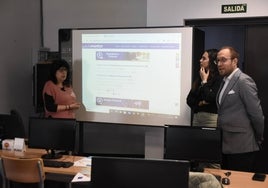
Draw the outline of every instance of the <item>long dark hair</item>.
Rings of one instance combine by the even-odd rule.
[[[215,76],[219,75],[217,64],[217,62],[216,62],[218,50],[216,49],[207,49],[209,50],[204,51],[208,53],[209,61],[209,72],[210,70],[209,74],[208,81],[215,77]]]
[[[64,82],[63,81],[63,86],[70,86],[71,83],[70,78],[70,67],[66,60],[60,59],[55,59],[57,60],[53,60],[51,65],[50,72],[50,80],[55,84],[57,84],[56,74],[57,70],[58,70],[62,67],[65,67],[67,70],[67,76]]]
[[[219,75],[216,59],[217,59],[217,55],[218,51],[217,49],[206,49],[208,50],[203,51],[208,53],[209,63],[209,67],[208,65],[209,71],[208,83],[214,78],[218,75]],[[201,79],[199,75],[196,80],[194,82],[192,87],[194,90],[197,89],[201,81]]]

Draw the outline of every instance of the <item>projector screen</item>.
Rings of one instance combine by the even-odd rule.
[[[72,54],[73,86],[78,99],[82,103],[82,107],[76,111],[76,119],[80,121],[87,121],[150,125],[155,125],[164,126],[165,124],[174,125],[182,124],[190,126],[191,112],[186,103],[186,97],[191,87],[192,69],[192,60],[193,28],[189,27],[150,27],[148,28],[125,28],[91,29],[72,29]]]

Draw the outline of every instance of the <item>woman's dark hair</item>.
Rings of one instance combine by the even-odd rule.
[[[67,76],[64,82],[63,83],[64,86],[69,86],[71,84],[70,81],[70,67],[66,60],[60,59],[55,59],[57,60],[53,60],[51,65],[50,72],[50,80],[55,84],[57,84],[56,74],[57,70],[58,70],[62,67],[63,67],[67,69]]]
[[[216,60],[217,59],[217,55],[218,51],[217,49],[207,49],[209,50],[204,51],[208,53],[209,61],[209,71],[210,71],[208,80],[209,80],[214,77],[218,75],[219,74]]]
[[[208,81],[209,83],[211,79],[218,75],[219,75],[216,59],[217,59],[217,55],[218,51],[217,49],[206,49],[208,50],[203,51],[208,53],[209,63],[209,74]],[[192,89],[197,89],[199,84],[201,81],[201,80],[200,76],[198,76],[193,83]]]

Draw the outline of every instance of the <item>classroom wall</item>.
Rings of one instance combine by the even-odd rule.
[[[0,0],[0,26],[1,30],[0,39],[1,44],[0,45],[0,85],[1,89],[0,96],[0,113],[10,113],[10,109],[16,109],[21,113],[25,120],[32,111],[32,66],[35,61],[36,63],[37,55],[37,50],[40,44],[40,31],[39,27],[40,23],[39,13],[40,15],[39,0],[29,0],[25,1],[17,0]]]
[[[219,0],[215,1],[209,0],[202,0],[198,1],[194,0],[147,0],[147,26],[178,25],[184,25],[184,19],[196,19],[219,18],[227,18],[248,17],[252,17],[267,16],[267,12],[268,2],[267,0],[258,0],[254,1],[250,0],[234,0],[236,1],[228,0]],[[230,4],[247,4],[247,13],[241,13],[221,14],[221,5],[227,5]]]
[[[44,14],[44,45],[50,48],[51,51],[58,51],[58,28],[85,28],[108,27],[131,27],[146,26],[146,0],[81,0],[77,1],[69,0],[43,0]]]

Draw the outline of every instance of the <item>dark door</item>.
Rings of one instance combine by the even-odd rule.
[[[259,95],[265,118],[266,116],[265,125],[267,128],[268,108],[268,86],[267,88],[268,77],[268,24],[265,25],[255,25],[248,26],[246,33],[245,48],[245,72],[251,76],[255,81],[257,85],[259,93]],[[266,128],[264,135],[265,139],[262,151],[261,151],[257,161],[256,167],[256,171],[260,171],[268,173],[268,159],[267,161],[268,153],[268,129]]]

